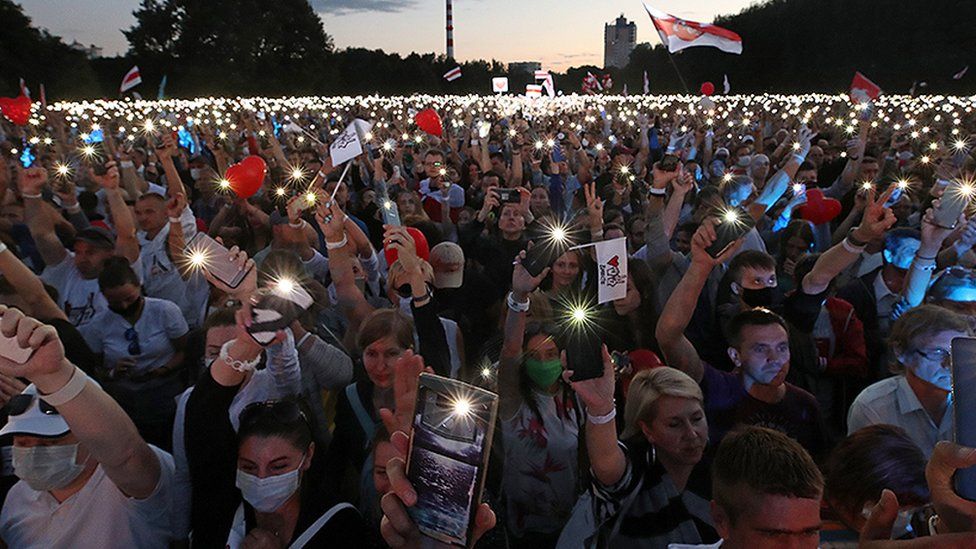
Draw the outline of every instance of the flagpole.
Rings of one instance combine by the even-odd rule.
[[[665,45],[665,49],[668,53],[668,58],[672,65],[683,87],[686,94],[690,94],[690,91],[677,65],[674,60],[673,55],[667,45]]]

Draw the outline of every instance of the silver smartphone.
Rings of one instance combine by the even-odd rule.
[[[184,249],[185,256],[192,266],[207,270],[216,278],[231,288],[237,288],[251,270],[249,268],[241,269],[236,262],[232,260],[229,250],[205,233],[199,232],[187,244]]]
[[[960,215],[970,203],[974,194],[974,190],[971,185],[957,180],[952,180],[945,190],[940,200],[939,206],[933,211],[934,222],[937,226],[948,229],[954,229],[957,223]]]
[[[954,418],[954,441],[958,444],[969,447],[976,447],[976,338],[953,338],[951,345],[952,394],[951,395]],[[956,492],[965,499],[976,501],[976,467],[956,470],[954,481]]]
[[[386,184],[383,182],[379,182],[376,186],[376,203],[381,212],[384,225],[397,226],[401,226],[402,224],[396,202],[390,199],[388,193]]]

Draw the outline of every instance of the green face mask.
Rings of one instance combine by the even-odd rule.
[[[558,379],[562,372],[562,367],[561,360],[558,358],[546,361],[542,361],[535,359],[529,358],[525,360],[526,372],[532,381],[539,387],[545,389],[551,386]]]

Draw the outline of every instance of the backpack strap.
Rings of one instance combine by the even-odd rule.
[[[333,517],[337,513],[346,509],[356,509],[349,503],[343,502],[334,506],[327,511],[320,517],[307,529],[289,547],[289,549],[302,549]]]
[[[345,387],[345,393],[350,404],[364,432],[367,443],[373,439],[375,433],[376,427],[375,423],[359,397],[357,389],[357,383],[353,383]]]

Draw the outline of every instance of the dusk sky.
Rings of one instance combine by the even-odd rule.
[[[541,61],[545,68],[556,70],[584,64],[602,65],[603,45],[603,25],[622,13],[637,24],[637,41],[657,43],[658,39],[639,0],[454,0],[455,56],[460,60],[493,58],[506,63],[514,61]],[[412,52],[444,52],[445,4],[443,0],[310,0],[339,49],[354,46],[408,54]],[[140,0],[19,0],[20,4],[36,26],[43,27],[69,43],[74,40],[103,47],[106,55],[121,53],[128,49],[122,30],[135,23],[132,14]],[[680,17],[710,23],[715,16],[736,13],[754,2],[747,0],[698,0],[694,3],[678,0],[652,0],[651,5]]]

